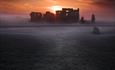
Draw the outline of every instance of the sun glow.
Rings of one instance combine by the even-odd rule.
[[[51,6],[50,8],[53,13],[54,13],[58,10],[62,10],[62,7],[60,6]]]

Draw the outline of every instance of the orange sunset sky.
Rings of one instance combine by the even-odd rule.
[[[115,13],[114,15],[115,9],[114,11],[115,0],[0,0],[0,14],[28,14],[32,11],[39,11],[43,13],[46,11],[48,11],[55,12],[53,11],[59,9],[63,7],[74,8],[80,8],[80,12],[81,16],[90,16],[91,13],[95,13],[98,16],[108,17],[113,18],[115,17]]]

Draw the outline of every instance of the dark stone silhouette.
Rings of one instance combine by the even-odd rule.
[[[78,22],[79,20],[79,8],[76,10],[75,10],[72,8],[62,8],[62,10],[60,10],[56,11],[56,18],[57,22]]]
[[[84,17],[81,17],[80,22],[81,23],[85,23]]]
[[[92,14],[91,19],[91,23],[95,23],[95,19],[96,19],[94,14]]]
[[[41,12],[32,12],[30,13],[31,19],[32,22],[37,22],[42,20],[42,16]]]
[[[67,22],[65,23],[71,22],[69,23],[74,22],[78,22],[79,20],[79,8],[76,10],[75,10],[72,8],[62,8],[62,10],[60,10],[56,11],[56,15],[48,11],[47,10],[45,14],[43,14],[40,12],[32,12],[30,13],[31,21],[34,22],[44,21],[47,22],[56,22],[54,21],[59,22]]]
[[[96,27],[94,27],[92,32],[94,33],[92,34],[100,34],[100,29],[99,28],[95,26]]]
[[[48,11],[44,14],[44,20],[47,22],[54,22],[55,20],[55,15],[52,13]]]

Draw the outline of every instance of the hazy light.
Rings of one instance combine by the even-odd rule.
[[[54,14],[56,12],[54,11],[61,10],[62,10],[62,7],[60,6],[51,6],[50,9]]]

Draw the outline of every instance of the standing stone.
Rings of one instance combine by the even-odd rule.
[[[96,27],[94,27],[92,32],[94,33],[92,34],[100,34],[100,29],[99,28],[95,26]]]

